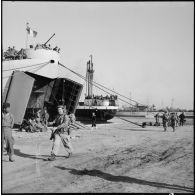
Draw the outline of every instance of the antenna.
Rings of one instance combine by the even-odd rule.
[[[43,44],[46,45],[48,43],[55,34],[55,33]]]

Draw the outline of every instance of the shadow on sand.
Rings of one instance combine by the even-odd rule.
[[[164,130],[162,129],[154,129],[140,128],[123,128],[122,130],[136,131],[142,131],[146,132],[150,131],[157,132],[164,132]]]
[[[187,192],[194,192],[194,189],[189,187],[182,186],[176,185],[172,184],[174,185],[163,183],[161,183],[149,181],[138,179],[126,176],[118,176],[112,175],[108,173],[105,173],[99,170],[89,170],[85,169],[83,170],[79,170],[68,168],[57,166],[54,167],[61,169],[62,170],[68,170],[71,174],[78,175],[84,175],[95,176],[104,179],[108,181],[116,182],[120,182],[133,183],[143,185],[148,185],[154,187],[163,188],[186,191]]]
[[[45,161],[49,161],[46,159],[51,155],[34,155],[22,153],[19,149],[14,149],[14,155],[24,158],[36,159]],[[67,157],[65,156],[59,156],[59,155],[56,157]]]
[[[114,122],[106,121],[96,121],[96,125],[101,124],[114,124]],[[86,125],[92,125],[92,122],[90,121],[78,121]]]

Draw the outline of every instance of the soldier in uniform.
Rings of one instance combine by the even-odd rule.
[[[173,133],[175,131],[176,121],[177,119],[175,113],[171,113],[170,120],[171,126],[173,129]]]
[[[185,115],[183,111],[179,116],[180,120],[180,126],[183,126],[185,121]]]
[[[96,116],[94,111],[92,114],[92,127],[96,127]]]
[[[160,125],[159,118],[159,114],[158,112],[155,116],[156,122],[156,126],[159,126]]]
[[[166,110],[162,116],[162,121],[164,129],[165,132],[167,129],[169,116],[168,115]]]
[[[71,133],[71,127],[74,126],[76,119],[75,115],[72,113],[69,115],[69,121],[68,134],[69,136]]]
[[[176,111],[175,115],[176,119],[176,127],[180,126],[179,125],[179,117]]]
[[[57,128],[54,130],[50,139],[53,139],[53,144],[52,148],[51,155],[48,159],[48,160],[53,161],[58,153],[60,147],[60,143],[62,142],[65,148],[69,154],[68,156],[69,158],[72,153],[72,146],[70,142],[70,136],[68,135],[69,123],[69,118],[67,114],[66,113],[66,109],[64,106],[60,105],[59,107],[58,105],[58,115],[54,121],[48,123],[49,126],[52,125]]]
[[[12,162],[16,161],[13,159],[14,151],[13,147],[14,143],[14,138],[12,136],[12,130],[14,123],[14,119],[13,115],[10,112],[10,104],[8,103],[4,103],[3,106],[2,123],[2,136],[3,142],[5,139],[6,150],[9,157],[9,161]]]
[[[48,108],[44,107],[42,117],[42,125],[47,128],[48,125],[49,115],[47,111],[47,109]]]

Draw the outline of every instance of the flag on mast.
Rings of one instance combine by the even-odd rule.
[[[32,30],[29,26],[29,23],[26,23],[26,28],[28,35],[33,36],[31,37],[36,37],[37,35],[37,31]]]

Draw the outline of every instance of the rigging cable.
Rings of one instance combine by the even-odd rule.
[[[58,63],[59,65],[67,69],[81,78],[85,80],[86,80],[86,78],[78,73],[72,70],[64,65],[60,63]],[[98,83],[95,83],[93,80],[94,86],[103,91],[107,93],[108,94],[112,95],[110,92],[106,91],[100,87],[99,88]],[[136,106],[120,98],[117,98],[120,100],[135,107],[136,107]],[[126,97],[127,99],[132,100],[130,99]],[[123,96],[121,94],[118,95]],[[141,105],[141,104],[137,102],[137,103]],[[116,93],[115,91],[114,93]]]
[[[145,106],[145,105],[134,100],[123,95],[108,88],[94,81],[92,82],[112,92],[120,96],[132,101],[140,105]],[[70,69],[64,65],[63,65],[59,63],[59,65],[61,65],[65,67],[67,69],[75,74],[79,75],[77,76],[81,76],[84,77],[78,73],[77,73],[74,71]]]
[[[49,62],[45,63],[43,65],[40,65],[40,67],[34,67],[30,69],[25,70],[25,73],[26,71],[31,71],[34,73],[38,70],[42,68],[50,63]],[[8,78],[14,76],[14,75],[4,76],[3,79]],[[18,67],[17,69],[19,69]],[[27,66],[30,67],[30,66]],[[21,67],[22,68],[22,67]],[[35,70],[34,69],[35,69]],[[33,71],[34,70],[34,71]]]

